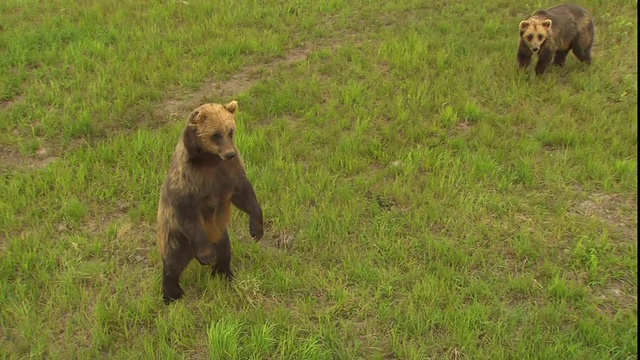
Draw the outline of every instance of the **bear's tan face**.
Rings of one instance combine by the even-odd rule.
[[[216,154],[222,159],[226,160],[234,158],[237,153],[233,138],[236,127],[235,113],[238,105],[236,101],[232,101],[226,105],[216,104],[206,104],[202,105],[193,111],[189,118],[190,126],[195,126],[195,131],[200,143],[201,149],[209,153]]]
[[[551,27],[552,21],[549,19],[542,20],[538,19],[529,19],[520,23],[520,35],[523,40],[531,51],[534,53],[538,52],[551,33]]]

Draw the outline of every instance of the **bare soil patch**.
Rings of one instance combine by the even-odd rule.
[[[624,195],[614,194],[595,193],[589,195],[588,199],[581,202],[576,205],[574,210],[578,213],[586,217],[593,217],[602,220],[614,228],[619,230],[626,236],[628,236],[628,241],[637,242],[637,194]]]
[[[4,110],[15,104],[16,104],[20,103],[24,101],[26,96],[23,94],[19,94],[12,98],[3,100],[0,100],[0,110]]]
[[[612,317],[616,316],[619,311],[633,308],[637,308],[637,289],[632,285],[615,280],[611,280],[597,296],[595,300],[598,310],[602,313]]]
[[[0,147],[0,173],[1,173],[7,170],[18,168],[22,169],[27,168],[36,169],[45,167],[58,159],[56,156],[51,156],[46,148],[41,147],[36,151],[34,156],[25,156],[17,149],[5,146]]]

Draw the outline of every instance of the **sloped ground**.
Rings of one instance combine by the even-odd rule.
[[[2,46],[7,49],[0,113],[2,180],[0,206],[0,349],[10,357],[86,358],[518,358],[637,358],[637,139],[636,22],[634,5],[625,2],[587,3],[598,23],[598,45],[593,67],[583,67],[570,57],[566,66],[539,79],[515,68],[515,24],[534,10],[505,0],[479,5],[438,1],[360,5],[332,2],[286,2],[263,9],[251,3],[120,5],[104,2],[71,6],[63,2],[46,3],[38,11],[24,12],[19,3],[2,4]],[[160,299],[160,265],[154,238],[158,191],[187,114],[203,101],[225,102],[233,98],[240,102],[238,143],[269,221],[265,240],[256,244],[249,239],[246,216],[236,213],[231,230],[237,281],[229,286],[193,263],[184,274],[185,300],[165,308]]]

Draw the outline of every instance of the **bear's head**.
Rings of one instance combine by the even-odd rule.
[[[234,133],[236,129],[236,122],[235,113],[239,105],[235,100],[223,105],[212,103],[204,104],[195,109],[190,115],[188,119],[187,128],[184,134],[184,144],[191,156],[202,157],[209,155],[219,156],[222,160],[228,160],[236,157],[238,152],[234,143]]]
[[[520,36],[521,38],[533,53],[537,53],[551,34],[551,30],[552,20],[548,19],[533,19],[521,21],[519,26],[520,30]]]

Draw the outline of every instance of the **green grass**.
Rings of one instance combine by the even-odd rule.
[[[593,12],[598,30],[593,65],[584,67],[571,54],[564,69],[554,68],[542,77],[516,68],[517,24],[535,10],[555,3],[412,1],[403,2],[283,1],[269,7],[254,1],[87,2],[11,0],[0,5],[0,235],[0,358],[323,359],[637,359],[637,2],[585,0],[582,4]],[[229,285],[193,261],[182,276],[185,299],[167,307],[162,303],[160,289],[161,262],[155,242],[155,219],[159,190],[184,123],[184,114],[163,113],[166,100],[239,101],[237,142],[269,223],[263,242],[250,240],[247,216],[235,211],[231,231],[236,281]],[[250,75],[242,92],[202,93],[212,80],[222,84],[240,73]],[[298,62],[277,62],[303,49],[310,54]]]

